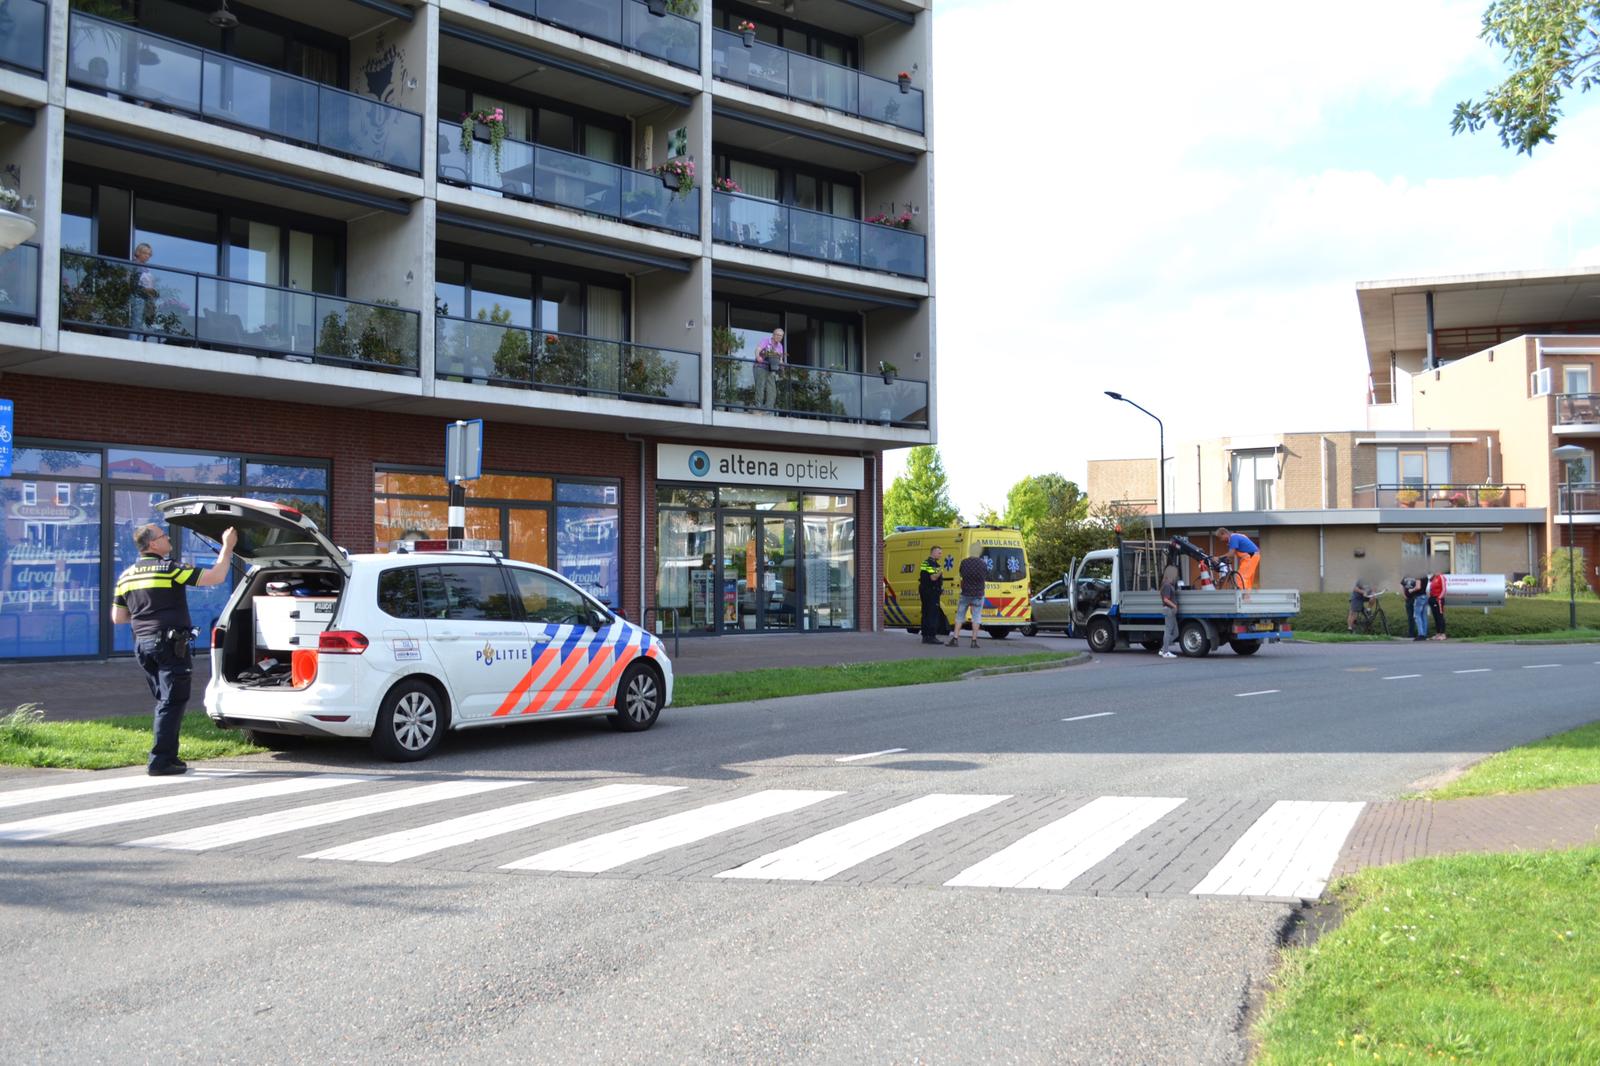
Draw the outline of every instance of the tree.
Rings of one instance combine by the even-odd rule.
[[[1477,132],[1491,121],[1498,129],[1502,145],[1530,155],[1540,143],[1554,142],[1553,128],[1560,117],[1563,94],[1574,88],[1583,93],[1600,82],[1600,3],[1595,0],[1493,0],[1485,10],[1480,37],[1504,48],[1512,72],[1481,99],[1458,102],[1451,120],[1452,133]]]
[[[960,513],[949,498],[948,479],[935,446],[917,446],[910,451],[905,474],[896,478],[883,498],[884,528],[890,530],[899,525],[936,527],[943,528],[960,523]]]
[[[1086,508],[1081,517],[1073,518],[1064,513],[1049,514],[1039,521],[1027,543],[1031,588],[1035,592],[1064,575],[1074,559],[1080,559],[1089,551],[1115,546],[1119,539],[1139,539],[1149,536],[1148,521],[1144,516],[1128,512],[1114,504]]]
[[[1030,537],[1038,522],[1049,515],[1060,515],[1071,521],[1080,521],[1088,515],[1089,502],[1076,484],[1058,473],[1028,476],[1016,483],[1008,493],[1004,524],[1017,527],[1021,532],[1025,540]]]

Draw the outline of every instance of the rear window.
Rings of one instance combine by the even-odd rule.
[[[377,592],[378,607],[384,613],[395,618],[417,619],[423,617],[417,585],[417,570],[413,566],[385,570],[379,577]]]
[[[989,580],[997,582],[1017,582],[1026,580],[1027,572],[1023,550],[1019,548],[997,547],[986,547],[981,555],[989,569]]]
[[[433,619],[506,621],[517,620],[516,610],[501,567],[493,565],[457,565],[423,569],[420,574],[421,597],[424,616]]]

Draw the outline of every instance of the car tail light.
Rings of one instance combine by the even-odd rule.
[[[302,688],[308,686],[316,679],[318,667],[318,651],[309,649],[296,649],[291,654],[291,685],[295,688]]]
[[[281,505],[279,507],[280,513],[286,516],[298,519],[304,516],[302,512],[296,509]]]
[[[211,636],[210,647],[214,649],[222,648],[226,632],[224,628],[214,626],[211,631]]]
[[[319,633],[318,651],[323,654],[362,654],[369,646],[368,638],[359,632],[347,630],[330,630]]]

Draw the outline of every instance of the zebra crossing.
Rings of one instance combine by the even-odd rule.
[[[519,875],[619,876],[690,880],[880,884],[933,889],[1290,900],[1318,897],[1364,805],[1358,802],[1167,797],[926,793],[752,787],[748,784],[580,783],[497,778],[331,773],[288,774],[219,770],[174,777],[100,776],[0,792],[0,845],[34,843],[116,846],[173,852],[225,852],[252,858],[350,864],[412,864]]]

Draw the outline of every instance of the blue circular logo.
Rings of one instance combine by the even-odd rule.
[[[707,453],[702,450],[696,450],[690,454],[688,465],[691,473],[697,477],[704,477],[710,472],[711,462]]]

